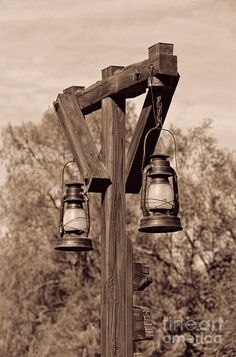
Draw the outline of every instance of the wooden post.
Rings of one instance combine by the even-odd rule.
[[[132,243],[127,239],[125,229],[126,221],[125,198],[125,98],[116,99],[108,97],[102,100],[102,158],[109,175],[112,183],[102,195],[102,301],[102,306],[101,319],[102,329],[101,333],[102,345],[102,357],[132,357],[133,353],[132,308]],[[111,75],[118,69],[123,67],[110,66],[102,71],[103,80],[107,78]]]
[[[126,235],[125,227],[126,223],[125,193],[139,193],[142,179],[141,170],[144,138],[148,131],[156,125],[153,110],[153,98],[156,102],[158,94],[162,96],[162,120],[164,120],[179,79],[177,68],[177,58],[173,53],[173,44],[157,43],[149,48],[148,59],[125,67],[111,66],[102,71],[102,80],[87,88],[75,86],[68,88],[60,95],[55,103],[55,108],[61,121],[79,169],[88,186],[89,191],[102,193],[102,239],[101,243],[102,265],[101,337],[102,343],[101,349],[102,357],[144,357],[142,353],[133,352],[133,342],[153,338],[150,310],[141,306],[133,306],[133,291],[142,291],[151,284],[152,279],[149,275],[149,267],[145,264],[132,262],[132,242]],[[125,167],[125,99],[134,97],[145,92],[150,84],[153,88],[148,93],[129,147]],[[83,115],[90,113],[102,107],[102,151],[99,155]],[[158,139],[158,133],[155,137],[147,142],[146,149],[146,156],[152,153]]]

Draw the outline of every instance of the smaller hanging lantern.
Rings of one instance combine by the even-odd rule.
[[[82,186],[85,184],[79,181],[74,181],[66,184],[66,192],[64,197],[62,198],[60,216],[60,237],[55,248],[55,249],[65,251],[86,251],[93,250],[92,241],[88,236],[90,227],[89,207],[87,195],[84,194]]]
[[[170,166],[169,157],[170,156],[155,154],[150,156],[150,164],[146,166],[143,172],[141,199],[141,208],[143,213],[143,217],[140,222],[139,232],[155,233],[174,232],[183,229],[179,218],[178,216],[179,207],[177,177],[175,170]],[[172,185],[170,184],[169,179],[172,179]]]

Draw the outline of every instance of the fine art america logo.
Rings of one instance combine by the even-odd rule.
[[[183,343],[198,344],[221,344],[223,341],[222,337],[223,327],[223,319],[220,317],[214,320],[195,320],[191,319],[187,320],[183,319],[174,319],[168,316],[164,318],[163,323],[164,331],[163,342],[167,344],[183,342]]]

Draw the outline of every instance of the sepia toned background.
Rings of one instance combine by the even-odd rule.
[[[148,47],[158,42],[173,43],[178,60],[180,79],[164,124],[174,132],[178,146],[177,156],[180,197],[180,216],[184,231],[172,234],[150,235],[138,233],[140,218],[139,195],[131,195],[127,200],[127,231],[133,242],[135,260],[149,264],[154,283],[143,292],[135,294],[135,303],[149,307],[151,311],[154,331],[154,340],[137,343],[137,349],[147,357],[236,356],[235,312],[236,276],[236,225],[235,221],[236,201],[235,113],[236,45],[236,4],[235,0],[179,1],[142,0],[96,1],[85,0],[23,1],[0,0],[0,103],[1,107],[0,118],[1,133],[0,142],[0,284],[1,288],[0,301],[0,357],[100,357],[100,314],[101,264],[100,199],[98,194],[90,194],[91,214],[91,237],[95,248],[93,252],[77,254],[55,252],[54,247],[58,236],[61,190],[61,173],[64,163],[72,157],[52,105],[57,96],[63,89],[72,85],[88,86],[101,79],[101,70],[110,65],[128,65],[148,58]],[[183,343],[190,334],[178,324],[185,320],[200,321],[222,321],[215,331],[210,327],[202,335],[211,337],[211,343]],[[127,104],[127,146],[133,132],[144,95]],[[100,131],[101,113],[97,112],[88,120],[96,144],[100,146]],[[163,139],[167,152],[173,157],[173,146],[167,135]],[[178,343],[167,343],[168,337],[177,335],[184,338]],[[179,321],[175,330],[170,321]],[[66,174],[67,179],[75,173],[69,170]]]
[[[197,123],[203,118],[210,117],[214,119],[213,130],[221,145],[233,148],[234,144],[235,113],[236,41],[236,26],[235,22],[236,4],[234,0],[182,0],[178,1],[172,0],[165,1],[155,0],[117,0],[111,1],[71,0],[68,4],[66,0],[49,1],[43,0],[1,0],[0,23],[0,63],[1,85],[0,91],[1,125],[9,122],[13,124],[29,120],[36,121],[40,120],[44,111],[51,105],[57,93],[72,85],[89,85],[100,79],[100,70],[110,65],[126,65],[137,62],[147,57],[147,48],[158,42],[167,42],[175,44],[175,52],[178,56],[178,66],[181,79],[168,115],[168,122],[175,122],[182,127],[188,127]]]

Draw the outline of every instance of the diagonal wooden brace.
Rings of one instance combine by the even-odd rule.
[[[103,192],[111,182],[104,165],[99,158],[99,154],[87,124],[73,92],[74,91],[58,95],[55,107],[58,116],[61,122],[71,150],[81,175],[88,186],[90,192]]]
[[[153,110],[153,105],[151,89],[149,89],[137,124],[129,147],[126,159],[126,193],[139,193],[141,187],[142,177],[142,163],[144,139],[148,131],[156,125]],[[156,100],[158,95],[162,95],[162,121],[164,122],[166,116],[180,76],[163,76],[159,75],[158,80],[163,85],[152,88],[155,108]],[[153,131],[149,137],[146,148],[146,154],[144,166],[146,166],[148,158],[153,152],[160,134],[158,131]]]

